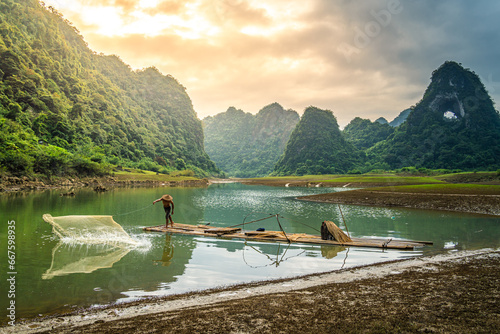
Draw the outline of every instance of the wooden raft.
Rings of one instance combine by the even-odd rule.
[[[254,241],[291,242],[308,244],[331,245],[380,248],[391,249],[412,249],[432,244],[432,242],[403,240],[388,238],[351,238],[352,242],[346,242],[342,243],[334,240],[324,240],[318,235],[314,235],[299,233],[287,233],[286,235],[280,231],[244,231],[239,228],[216,228],[204,225],[192,225],[175,223],[173,227],[166,228],[165,225],[161,225],[152,227],[144,227],[143,230],[153,232],[170,233],[201,236],[212,236],[233,239],[237,238]]]

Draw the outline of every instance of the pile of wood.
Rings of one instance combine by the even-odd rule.
[[[334,222],[330,221],[325,221],[322,223],[321,230],[321,238],[324,240],[334,240],[340,243],[343,243],[352,242],[352,239],[339,228]]]

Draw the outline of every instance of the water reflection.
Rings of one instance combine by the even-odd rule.
[[[342,251],[346,250],[346,247],[341,246],[321,245],[321,254],[324,258],[328,259],[332,259],[336,257],[337,257],[338,253],[342,252]]]
[[[170,266],[172,262],[172,258],[174,257],[174,248],[172,244],[172,240],[171,234],[166,234],[165,244],[163,248],[162,257],[160,260],[152,260],[155,265],[161,264],[163,266]]]
[[[313,203],[294,200],[296,196],[335,191],[327,188],[275,188],[234,184],[223,184],[202,188],[118,188],[98,195],[90,189],[77,189],[75,197],[60,196],[60,191],[4,194],[0,196],[0,215],[4,221],[16,220],[16,270],[20,273],[17,278],[16,311],[19,318],[54,312],[72,306],[78,307],[130,300],[150,296],[161,296],[236,284],[310,274],[434,253],[489,247],[500,247],[498,218],[456,213],[390,208],[379,208],[352,206],[339,206],[322,203]],[[151,202],[165,193],[173,195],[176,207],[173,221],[196,225],[211,223],[211,226],[226,227],[257,219],[262,216],[279,214],[279,220],[286,233],[304,233],[317,234],[322,221],[329,220],[342,223],[344,215],[351,237],[382,237],[434,241],[434,245],[413,251],[369,249],[297,244],[283,244],[179,235],[167,235],[143,232],[142,227],[164,224],[164,210],[160,207],[151,207]],[[149,242],[149,248],[119,248],[115,245],[97,247],[81,245],[59,244],[52,231],[52,226],[43,221],[42,216],[47,212],[55,216],[78,215],[111,215],[133,239],[139,242]],[[277,219],[270,219],[244,227],[254,229],[279,230]],[[7,243],[7,224],[0,224],[0,245]],[[0,282],[0,295],[7,295],[7,282]],[[0,252],[0,262],[7,263],[7,252]],[[7,299],[0,298],[0,308],[5,310]]]
[[[93,244],[69,244],[61,241],[52,249],[52,260],[50,268],[42,275],[42,279],[51,279],[57,276],[62,276],[77,273],[91,273],[99,269],[106,268],[110,268],[132,250],[127,247],[123,247],[107,244],[101,244],[97,245]]]
[[[286,257],[287,252],[290,247],[290,243],[283,245],[283,247],[281,243],[277,243],[277,249],[276,254],[272,253],[272,254],[265,252],[254,246],[249,244],[245,241],[243,250],[242,254],[243,260],[248,267],[256,268],[260,268],[269,266],[273,266],[277,267],[283,262],[293,257],[297,257],[302,255],[306,251],[304,250],[299,253],[292,256]],[[254,251],[264,256],[267,260],[264,259],[259,262],[264,264],[258,265],[252,265],[248,263],[245,257],[245,249],[249,249]]]

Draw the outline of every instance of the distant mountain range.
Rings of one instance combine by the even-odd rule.
[[[255,116],[238,109],[231,107],[225,112],[212,117],[208,117],[203,120],[205,135],[205,148],[210,157],[216,162],[217,166],[230,176],[241,177],[250,177],[263,176],[269,174],[282,153],[288,141],[290,134],[300,120],[297,112],[293,110],[286,110],[276,102],[263,108]]]
[[[432,80],[421,101],[414,107],[404,110],[391,123],[382,117],[373,122],[356,117],[341,132],[333,112],[312,107],[307,108],[297,124],[294,120],[283,123],[287,126],[280,140],[284,140],[291,131],[287,146],[276,145],[272,154],[281,155],[279,159],[260,160],[263,146],[253,145],[254,137],[242,134],[242,124],[251,124],[252,115],[239,111],[239,117],[233,109],[204,121],[206,137],[205,144],[210,156],[222,170],[229,171],[230,175],[248,176],[281,175],[297,175],[331,173],[365,172],[375,169],[393,169],[405,167],[472,170],[483,169],[495,170],[500,168],[500,116],[479,78],[475,73],[455,62],[447,61],[432,74]],[[246,164],[253,159],[251,174],[240,167],[242,157]],[[238,153],[233,147],[244,148],[245,154]],[[273,129],[280,125],[275,122],[271,122]],[[276,162],[273,169],[270,162]],[[261,163],[262,169],[257,168]],[[295,123],[296,127],[290,131]]]
[[[500,168],[500,116],[478,76],[454,61],[447,61],[432,73],[432,79],[420,102],[410,109],[405,110],[391,122],[381,117],[374,122],[355,117],[341,132],[333,112],[310,106],[300,118],[296,111],[286,110],[277,103],[270,104],[254,115],[232,107],[218,115],[199,120],[184,86],[171,76],[161,74],[155,67],[134,71],[117,57],[100,55],[90,50],[76,28],[53,8],[46,8],[37,0],[2,0],[0,7],[0,175],[33,176],[99,175],[109,172],[112,166],[126,166],[167,173],[177,170],[191,169],[197,176],[216,176],[222,169],[228,176],[247,177],[273,175],[365,172],[374,169],[394,169],[403,167],[461,169],[466,170],[486,169],[495,170]]]

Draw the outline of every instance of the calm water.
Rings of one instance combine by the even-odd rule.
[[[374,236],[434,241],[435,245],[413,251],[405,251],[306,245],[295,244],[291,245],[148,233],[142,231],[142,227],[164,223],[164,213],[160,203],[152,207],[151,202],[167,192],[173,196],[175,204],[174,222],[220,226],[229,226],[279,213],[283,216],[280,221],[285,231],[317,234],[322,220],[342,221],[337,205],[314,203],[295,200],[296,196],[344,190],[333,188],[281,188],[235,184],[214,184],[207,188],[118,188],[99,195],[89,189],[78,189],[76,197],[60,197],[62,190],[28,193],[4,194],[0,196],[0,229],[2,278],[7,276],[7,245],[8,221],[15,221],[16,234],[16,317],[20,318],[52,313],[74,307],[96,305],[127,301],[150,296],[161,296],[227,285],[329,271],[360,265],[433,253],[489,247],[498,248],[500,243],[499,218],[474,215],[431,211],[353,206],[341,206],[352,236]],[[111,215],[138,242],[138,246],[89,245],[60,241],[52,232],[52,227],[41,219],[46,212],[53,216],[76,215]],[[7,279],[2,279],[0,284],[1,324],[6,322],[5,312],[9,301]],[[246,226],[248,230],[262,227],[272,231],[280,229],[275,218]]]

